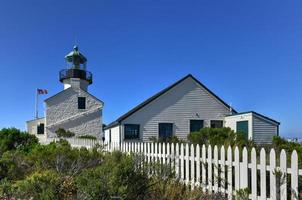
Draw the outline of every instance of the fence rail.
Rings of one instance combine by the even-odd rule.
[[[67,139],[70,144],[74,147],[82,147],[91,148],[97,144],[103,144],[106,152],[111,152],[115,150],[119,150],[126,153],[139,153],[149,163],[157,162],[160,164],[168,165],[174,168],[176,177],[185,184],[193,188],[198,187],[202,187],[204,191],[211,192],[219,192],[229,194],[235,194],[237,190],[249,188],[249,199],[268,199],[272,200],[279,199],[281,200],[292,199],[298,200],[301,192],[302,176],[302,171],[299,167],[297,151],[293,151],[289,156],[284,149],[279,156],[273,148],[268,154],[263,148],[258,155],[255,147],[250,150],[244,148],[240,151],[238,147],[233,148],[229,148],[213,146],[197,145],[190,144],[156,143],[128,142],[104,144],[98,140],[80,139]],[[57,139],[46,139],[42,143],[46,144]],[[231,200],[232,195],[228,195]]]

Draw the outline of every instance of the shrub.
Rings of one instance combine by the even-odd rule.
[[[165,138],[160,137],[158,138],[154,136],[150,137],[149,138],[150,141],[153,142],[161,143],[165,142],[172,143],[182,143],[185,141],[180,140],[177,136],[173,135],[173,136]]]
[[[92,151],[85,148],[72,148],[68,142],[64,140],[60,140],[59,142],[53,142],[48,145],[41,145],[37,146],[33,149],[28,157],[29,160],[34,163],[34,168],[37,170],[47,170],[49,169],[56,170],[58,173],[68,175],[74,175],[80,173],[83,169],[96,166],[100,164],[102,160],[103,156],[102,152],[95,148]]]
[[[74,136],[76,135],[72,132],[67,130],[68,131],[64,130],[66,129],[60,128],[55,131],[55,132],[59,138],[69,138]]]
[[[14,186],[15,187],[14,196],[15,196],[19,199],[32,199],[36,200],[41,199],[49,200],[54,199],[59,199],[59,195],[57,191],[58,191],[60,183],[60,178],[56,172],[46,170],[48,171],[39,172],[35,172],[23,180],[17,181]]]
[[[25,174],[29,172],[32,165],[32,163],[28,160],[26,154],[25,156],[24,152],[18,151],[6,151],[0,158],[0,180],[2,179],[15,180],[23,178]]]
[[[120,152],[114,152],[105,156],[104,161],[101,165],[95,168],[88,169],[83,171],[77,178],[77,187],[79,190],[79,195],[84,199],[111,199],[108,197],[119,197],[123,199],[143,199],[148,189],[149,182],[147,174],[143,173],[137,169],[135,159],[131,156],[123,154]]]
[[[83,139],[87,139],[96,140],[97,138],[95,136],[91,135],[80,135],[82,136],[78,136],[78,138]]]
[[[278,152],[279,152],[283,149],[287,152],[287,156],[289,162],[290,160],[290,158],[292,151],[296,150],[298,155],[299,166],[302,167],[302,144],[298,144],[300,143],[286,141],[286,140],[278,136],[274,136],[273,138],[272,147],[273,148]]]
[[[0,130],[0,154],[4,153],[5,151],[14,150],[21,150],[25,152],[28,152],[33,146],[38,144],[38,139],[33,135],[31,135],[25,132],[20,131],[19,129],[13,128],[4,128]]]
[[[244,135],[243,133],[236,133],[232,130],[229,128],[223,127],[225,128],[204,128],[202,129],[198,132],[193,132],[188,135],[188,139],[191,143],[196,144],[198,144],[203,145],[201,144],[210,145],[215,145],[222,146],[220,145],[231,146],[237,146],[241,147],[247,145],[248,145],[248,141],[245,140]]]
[[[13,199],[14,191],[13,187],[11,182],[5,178],[5,179],[0,180],[0,199],[6,199],[4,200],[8,199],[7,200]]]
[[[186,199],[193,200],[206,200],[210,199],[215,200],[227,200],[227,198],[222,194],[218,193],[212,194],[208,194],[202,191],[202,188],[196,188],[193,190],[189,187],[191,186],[186,186],[182,183],[176,180],[171,179],[167,181],[158,180],[154,180],[152,184],[153,184],[148,193],[145,199],[152,200],[182,200]]]

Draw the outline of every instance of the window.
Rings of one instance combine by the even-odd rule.
[[[38,124],[37,129],[37,134],[44,134],[44,123],[40,123],[42,124]]]
[[[159,123],[159,138],[164,140],[165,142],[165,140],[173,135],[173,123]]]
[[[125,124],[124,127],[125,139],[139,139],[140,125],[136,124]]]
[[[204,121],[202,120],[190,120],[190,133],[193,132],[200,131],[200,128],[201,130],[204,126]]]
[[[248,133],[249,135],[248,126],[248,121],[237,121],[236,128],[236,132],[239,133],[243,133],[246,140],[248,139]]]
[[[211,120],[211,128],[222,128],[223,126],[223,121],[221,120]]]
[[[78,97],[78,109],[86,109],[86,98],[84,97]]]

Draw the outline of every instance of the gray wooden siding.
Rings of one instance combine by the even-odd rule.
[[[96,99],[88,93],[80,89],[69,88],[55,96],[46,101],[46,131],[48,137],[56,137],[55,131],[59,128],[63,128],[70,131],[74,132],[77,136],[82,135],[93,135],[99,138],[102,132],[102,103]],[[78,109],[78,97],[86,97],[86,109]]]
[[[192,78],[188,78],[160,97],[130,116],[121,123],[124,124],[140,124],[140,138],[146,141],[152,136],[158,137],[158,123],[165,122],[174,123],[174,135],[182,139],[186,139],[189,132],[190,123],[189,123],[190,119],[200,119],[204,121],[206,127],[210,126],[210,120],[224,120],[224,116],[230,114],[230,110],[214,97],[208,93],[205,89],[200,87]]]
[[[254,115],[253,118],[253,140],[258,144],[270,144],[272,141],[273,136],[277,135],[278,127],[278,125],[275,125],[264,120]]]

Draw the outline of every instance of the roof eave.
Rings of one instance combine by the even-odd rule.
[[[246,111],[248,112],[243,112],[230,115],[226,116],[229,117],[238,115],[249,114],[253,114],[265,119],[275,124],[280,125],[281,123],[275,120],[261,114],[254,111]]]
[[[113,122],[111,124],[115,122],[120,123],[125,119],[148,104],[162,95],[168,91],[173,88],[177,85],[185,80],[190,77],[191,78],[198,84],[202,87],[226,107],[231,110],[232,110],[233,113],[237,113],[238,112],[220,98],[216,95],[209,89],[192,75],[193,74],[188,74],[188,75],[182,78],[171,85],[162,90],[149,98],[123,115]],[[109,123],[108,127],[110,125]]]

